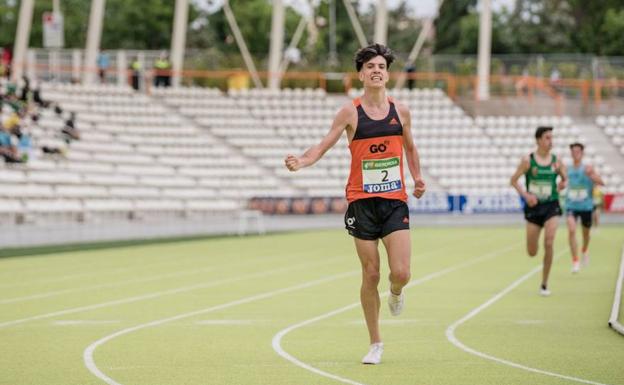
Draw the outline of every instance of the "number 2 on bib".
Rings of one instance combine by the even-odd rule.
[[[363,190],[368,193],[390,192],[400,190],[402,187],[400,165],[400,161],[398,157],[393,157],[393,158],[369,160],[362,160],[362,168]]]

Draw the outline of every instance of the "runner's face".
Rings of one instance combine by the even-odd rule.
[[[575,162],[579,162],[582,160],[583,154],[583,150],[581,150],[581,148],[577,146],[571,148],[571,155],[573,159]]]
[[[550,151],[552,148],[552,131],[548,131],[543,134],[538,140],[537,138],[537,144],[540,149],[546,151]]]
[[[359,73],[359,78],[362,83],[364,87],[380,88],[385,86],[389,79],[389,75],[387,69],[387,64],[385,58],[381,56],[376,56],[364,64],[361,69]]]

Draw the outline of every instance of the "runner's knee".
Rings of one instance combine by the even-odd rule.
[[[363,279],[363,283],[369,286],[377,286],[380,280],[380,273],[378,269],[374,268],[368,268],[364,270]]]
[[[408,283],[411,277],[410,271],[407,269],[400,269],[400,270],[392,272],[391,275],[391,281],[394,283],[400,284],[404,285]]]
[[[530,257],[533,257],[537,255],[538,249],[537,244],[529,243],[527,243],[527,252]]]

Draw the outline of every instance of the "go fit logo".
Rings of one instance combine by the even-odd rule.
[[[389,143],[389,141],[384,141],[383,143],[379,144],[374,144],[369,147],[370,154],[371,153],[382,153],[386,151],[387,150],[387,146]]]

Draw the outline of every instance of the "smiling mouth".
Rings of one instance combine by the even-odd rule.
[[[381,77],[375,76],[370,79],[372,80],[380,80],[381,82],[382,78]]]

